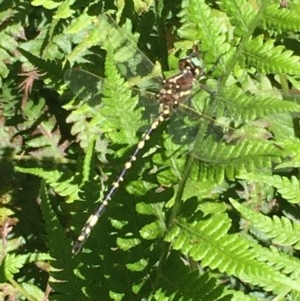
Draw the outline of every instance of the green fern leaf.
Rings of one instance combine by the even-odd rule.
[[[226,298],[224,296],[224,287],[217,282],[216,279],[207,273],[200,273],[197,269],[193,271],[180,259],[180,255],[176,252],[172,252],[168,258],[162,272],[159,288],[153,294],[153,300],[168,300],[172,301],[179,300],[195,300],[204,301],[231,300],[231,295],[229,292]],[[170,287],[170,282],[173,285]]]
[[[99,117],[99,112],[101,108],[100,100],[101,96],[102,83],[101,79],[97,82],[94,76],[91,76],[87,73],[84,78],[79,78],[73,79],[76,84],[82,84],[85,88],[84,90],[80,89],[74,99],[64,106],[65,109],[70,111],[66,121],[72,124],[72,128],[71,131],[72,135],[76,136],[82,149],[87,150],[91,142],[97,137],[95,148],[98,153],[103,154],[103,158],[107,152],[107,141],[102,138],[103,134],[101,127],[104,120]],[[76,76],[70,70],[69,77]],[[92,88],[90,93],[88,83]]]
[[[281,271],[285,274],[290,276],[293,279],[299,279],[299,274],[300,262],[298,258],[290,256],[289,254],[282,252],[280,252],[277,247],[276,249],[274,246],[270,246],[270,248],[262,247],[262,246],[258,244],[254,247],[257,255],[257,259],[258,257],[260,261],[266,262],[271,266],[273,266],[276,270]]]
[[[227,216],[218,214],[211,217],[205,221],[195,222],[191,224],[187,224],[179,223],[173,227],[167,235],[165,239],[170,242],[175,250],[179,250],[184,254],[189,256],[197,261],[201,261],[203,267],[208,266],[212,269],[218,269],[220,272],[235,276],[254,285],[258,285],[268,291],[273,291],[275,294],[285,290],[294,290],[299,291],[300,289],[296,282],[268,266],[268,265],[256,260],[255,249],[251,249],[251,242],[244,239],[236,235],[228,235],[227,232],[230,226]]]
[[[247,60],[247,64],[256,66],[257,70],[267,73],[281,73],[300,74],[300,65],[299,58],[293,55],[292,51],[287,50],[282,46],[274,46],[274,41],[270,40],[266,42],[263,41],[263,36],[261,35],[249,41],[245,46],[245,50],[244,50]]]
[[[31,254],[29,253],[25,255],[19,255],[13,254],[9,255],[9,254],[4,258],[3,267],[4,267],[3,272],[4,270],[5,275],[8,279],[13,278],[13,275],[19,273],[20,269],[22,269],[25,265],[33,262],[34,263],[40,261],[46,261],[53,260],[53,258],[47,254],[43,253],[33,253]]]
[[[231,203],[241,214],[250,224],[258,230],[263,233],[275,243],[284,246],[294,246],[295,249],[300,249],[300,240],[299,236],[300,226],[296,223],[284,217],[278,218],[280,217],[275,216],[271,218],[260,213],[254,211],[246,207],[231,199]]]
[[[228,179],[233,179],[241,173],[245,172],[249,172],[257,169],[261,169],[267,167],[271,167],[273,163],[280,163],[283,152],[277,147],[273,143],[256,141],[248,141],[242,142],[236,145],[229,145],[225,143],[221,143],[215,142],[208,138],[202,144],[198,150],[195,145],[192,155],[202,162],[200,168],[201,170],[202,178],[210,180],[214,179],[218,179],[219,182],[223,181],[225,174]]]
[[[291,9],[278,9],[278,5],[277,3],[272,5],[273,4],[267,5],[267,6],[264,12],[264,16],[262,20],[265,28],[269,28],[273,30],[276,30],[276,32],[280,33],[284,31],[299,31],[300,27],[300,22],[299,15],[295,10]]]
[[[178,31],[178,33],[181,37],[190,41],[194,41],[196,40],[203,41],[201,45],[203,53],[208,51],[208,55],[213,57],[214,61],[221,56],[220,49],[222,49],[223,53],[229,50],[230,48],[229,44],[226,41],[225,36],[226,35],[222,34],[225,27],[219,24],[219,26],[215,26],[216,22],[220,23],[220,19],[213,15],[210,8],[204,1],[192,0],[183,0],[182,3],[182,9],[179,16],[183,25],[181,27]],[[222,22],[226,22],[226,18],[223,19]]]
[[[225,0],[220,3],[221,8],[225,11],[228,16],[230,16],[230,20],[232,23],[232,25],[236,27],[235,29],[235,33],[236,35],[241,37],[245,35],[249,30],[249,28],[251,24],[254,20],[256,16],[257,12],[251,4],[247,2],[239,0],[235,0],[231,1],[229,0]]]
[[[68,179],[64,179],[64,177],[63,173],[57,170],[49,171],[47,171],[41,168],[28,168],[16,167],[17,172],[21,172],[34,175],[39,177],[45,180],[47,184],[51,185],[57,194],[68,198],[70,202],[74,200],[74,199],[78,199],[78,195],[79,189],[78,185],[73,183],[76,183],[75,177],[73,176]]]
[[[6,284],[5,292],[7,295],[14,294],[15,296],[23,299],[35,301],[36,300],[40,300],[44,295],[43,291],[36,285],[23,281],[19,283],[13,278],[20,273],[20,270],[28,268],[28,264],[41,264],[41,262],[48,262],[54,260],[48,254],[40,253],[29,253],[25,255],[7,254],[4,259],[1,266],[3,273],[8,281],[11,285]],[[3,289],[3,284],[1,284],[1,285]]]
[[[102,107],[99,115],[105,120],[102,127],[102,131],[110,136],[111,140],[118,144],[128,144],[133,145],[137,142],[136,132],[138,128],[144,124],[141,117],[141,109],[136,109],[138,102],[138,97],[131,97],[131,91],[128,85],[120,75],[114,62],[112,51],[108,51],[105,67],[106,79],[107,84],[105,86],[103,90]]]
[[[221,117],[224,116],[230,116],[230,120],[231,120],[237,124],[251,120],[255,120],[260,118],[274,114],[300,112],[300,105],[294,102],[280,99],[275,97],[279,95],[274,94],[274,96],[270,95],[251,94],[239,89],[240,88],[234,87],[236,88],[224,89],[217,97],[221,99],[218,102],[217,111],[216,115]],[[196,99],[192,101],[196,104]]]
[[[52,257],[55,253],[55,258],[61,258],[65,257],[65,259],[69,258],[70,250],[71,252],[70,240],[66,238],[66,235],[64,230],[58,222],[57,218],[52,208],[46,190],[46,186],[42,180],[41,189],[41,209],[45,223],[45,229],[47,233],[48,237],[46,243]]]
[[[284,198],[289,202],[291,203],[298,204],[300,199],[300,193],[299,180],[295,177],[293,176],[289,179],[285,177],[275,176],[274,175],[273,181],[272,181],[268,183],[272,183],[273,186],[278,189],[278,191],[282,196]]]
[[[57,260],[52,262],[51,279],[51,287],[55,290],[63,292],[68,292],[68,297],[73,300],[77,299],[84,300],[88,300],[82,291],[83,284],[80,279],[76,278],[74,275],[71,267],[74,267],[74,260],[71,256],[71,239],[67,238],[65,231],[59,222],[57,217],[53,209],[47,193],[45,183],[42,181],[40,190],[41,202],[41,210],[44,222],[45,222],[45,228],[46,234],[45,243],[49,250],[50,255]],[[65,269],[66,265],[70,268]]]
[[[242,175],[242,178],[247,180],[248,181],[253,181],[261,183],[263,183],[269,187],[273,187],[277,189],[284,199],[291,203],[298,204],[299,202],[300,196],[300,192],[299,181],[296,177],[292,176],[290,179],[286,177],[282,177],[278,175],[273,175],[271,176],[258,173],[254,174],[249,173],[247,174]]]

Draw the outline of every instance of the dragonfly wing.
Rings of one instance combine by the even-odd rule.
[[[205,173],[213,170],[212,177],[216,176],[222,181],[225,175],[229,178],[233,178],[233,176],[238,170],[251,171],[255,168],[262,168],[279,162],[283,151],[276,144],[277,139],[282,140],[282,136],[283,130],[291,135],[293,131],[292,114],[300,111],[300,106],[296,102],[287,100],[275,93],[274,95],[260,92],[243,91],[237,87],[231,87],[233,88],[220,90],[210,94],[203,91],[197,95],[192,100],[193,104],[192,108],[194,115],[199,115],[199,120],[204,120],[199,125],[192,152],[192,156],[198,159],[201,163],[202,172]],[[221,135],[211,135],[210,124],[221,126]],[[260,155],[263,153],[267,155],[267,150],[269,155],[264,157]],[[280,122],[277,120],[284,120],[284,124]],[[211,169],[212,165],[216,168]]]
[[[294,101],[290,101],[286,99],[278,92],[274,93],[266,91],[246,91],[233,85],[232,87],[215,91],[209,88],[210,92],[202,91],[199,93],[195,93],[195,97],[191,98],[191,103],[190,110],[192,110],[195,116],[203,117],[222,125],[227,120],[228,125],[231,124],[235,128],[247,123],[265,118],[275,114],[299,112],[299,105]]]
[[[83,69],[77,68],[73,68],[67,70],[64,75],[64,79],[70,88],[78,98],[87,102],[91,106],[98,105],[101,101],[101,92],[105,86],[109,84],[101,77],[87,71]],[[146,84],[140,86],[140,85],[131,88],[133,95],[139,95],[139,102],[138,107],[143,107],[145,112],[145,116],[151,117],[152,116],[156,116],[158,112],[158,103],[157,94],[153,91],[158,91],[161,83],[158,79],[152,79],[152,85],[150,86],[150,81]],[[146,89],[150,89],[152,91],[144,90]]]
[[[85,70],[77,68],[72,68],[74,69],[69,69],[65,72],[64,77],[65,82],[69,85],[70,89],[74,92],[77,97],[82,100],[87,101],[88,105],[93,106],[99,104],[101,96],[101,91],[103,88],[104,83],[104,79],[93,74]]]
[[[99,28],[102,28],[100,37],[102,44],[105,49],[111,48],[114,52],[114,60],[120,72],[125,78],[129,79],[134,78],[138,75],[143,77],[150,75],[154,67],[153,63],[144,55],[144,53],[137,48],[136,43],[130,35],[116,24],[113,19],[104,14],[99,17]]]
[[[204,144],[208,145],[214,142],[223,142],[227,145],[237,144],[243,141],[252,141],[261,142],[271,140],[275,132],[274,127],[274,123],[279,114],[285,114],[284,120],[288,119],[291,121],[291,112],[299,112],[300,106],[293,101],[288,101],[282,97],[281,93],[277,91],[246,91],[236,86],[217,90],[207,87],[203,90],[198,85],[185,103],[181,104],[174,115],[175,118],[171,117],[168,131],[171,136],[174,143],[181,146],[185,146],[184,150],[188,145],[192,146],[199,132],[200,127],[207,127],[203,132]],[[205,153],[202,146],[193,150],[193,155],[199,158],[205,160]],[[210,152],[208,151],[207,161],[211,161]],[[279,129],[278,124],[276,124],[276,133]],[[217,163],[217,157],[213,158]]]
[[[81,28],[83,38],[79,44],[72,51],[67,58],[72,64],[77,60],[82,61],[82,55],[84,55],[94,46],[99,46],[103,49],[106,50],[110,49],[113,53],[114,61],[122,76],[128,80],[139,81],[137,78],[149,76],[154,69],[154,64],[145,56],[143,52],[138,49],[136,45],[137,44],[132,35],[129,34],[128,31],[121,28],[115,23],[113,19],[105,14],[101,14],[97,19],[93,18],[87,23],[85,27]],[[128,27],[129,23],[125,23],[126,27]]]

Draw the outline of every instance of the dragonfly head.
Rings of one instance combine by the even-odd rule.
[[[199,58],[199,54],[198,47],[195,46],[186,57],[179,60],[179,69],[182,71],[186,70],[190,70],[192,73],[194,78],[199,78],[203,73],[204,68],[203,65],[203,61]]]

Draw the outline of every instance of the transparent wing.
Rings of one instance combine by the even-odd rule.
[[[158,104],[156,94],[148,92],[141,93],[141,90],[134,87],[130,87],[127,82],[123,81],[119,84],[112,85],[110,81],[82,69],[77,68],[73,68],[66,71],[64,75],[65,81],[73,92],[74,96],[71,101],[65,107],[70,113],[67,121],[72,123],[72,132],[77,138],[82,148],[86,149],[88,142],[91,138],[96,139],[96,151],[103,155],[101,161],[105,161],[104,157],[109,150],[107,147],[107,139],[111,140],[121,145],[130,145],[135,144],[145,130],[158,114]]]
[[[126,32],[116,25],[116,24],[111,18],[106,15],[101,15],[99,18],[99,22],[97,25],[99,28],[99,34],[100,44],[103,45],[104,49],[112,48],[114,55],[114,61],[120,72],[126,79],[130,79],[134,78],[138,76],[143,77],[150,75],[154,67],[153,63],[136,47],[136,44],[132,38]]]
[[[202,133],[204,139],[230,144],[253,140],[262,141],[273,140],[277,137],[288,137],[294,134],[293,121],[299,111],[300,107],[296,101],[286,99],[296,95],[288,95],[285,98],[280,91],[246,91],[236,86],[216,90],[202,85],[201,88],[195,88],[192,98],[179,108],[181,118],[186,122],[180,125],[178,120],[173,130],[174,139],[178,131],[182,141],[185,132],[189,142],[193,143],[200,127],[207,127]],[[203,157],[202,147],[194,150],[195,156]],[[174,126],[171,123],[170,127]]]
[[[77,97],[91,106],[93,106],[101,103],[102,92],[104,88],[110,84],[103,78],[86,70],[78,68],[71,68],[66,71],[64,75],[64,79],[67,84]],[[132,87],[129,87],[134,95],[138,95],[139,99],[138,106],[144,106],[145,115],[151,116],[158,114],[158,102],[156,92],[158,91],[162,81],[158,78],[153,79],[149,79],[145,87],[146,81],[144,84],[134,83]]]
[[[136,46],[136,42],[133,36],[128,33],[130,30],[130,24],[126,22],[124,28],[120,28],[109,15],[103,14],[91,22],[90,18],[86,17],[84,24],[80,23],[80,25],[73,24],[74,29],[78,35],[78,28],[80,31],[80,36],[86,36],[74,49],[67,58],[71,64],[82,61],[86,62],[92,46],[97,46],[111,54],[113,61],[119,72],[129,86],[134,87],[138,85],[144,89],[149,89],[158,90],[160,85],[157,79],[157,75],[161,74],[159,68],[152,63]],[[66,71],[65,76],[65,80],[71,89],[82,101],[84,98],[89,105],[99,104],[101,101],[101,92],[109,83],[102,78],[88,71],[77,68],[73,68]],[[147,117],[152,116],[157,104],[156,97],[153,93],[149,93],[141,95],[140,91],[133,88],[133,92],[140,95],[138,105],[150,108],[144,111]],[[89,65],[88,69],[99,74],[104,75],[104,66],[101,67],[100,62],[99,66]],[[103,59],[99,59],[99,61],[103,63]]]
[[[297,103],[285,99],[280,91],[245,91],[235,86],[224,89],[220,89],[216,91],[211,88],[202,85],[195,88],[191,99],[184,104],[179,109],[179,114],[181,119],[185,119],[187,123],[181,125],[182,131],[191,132],[196,132],[187,127],[194,125],[196,127],[206,119],[209,124],[208,133],[214,134],[219,138],[221,134],[225,140],[230,141],[237,139],[243,140],[248,139],[270,139],[272,135],[272,123],[277,119],[273,119],[275,114],[294,112],[299,112],[299,107]],[[100,102],[101,90],[106,84],[104,79],[96,75],[81,69],[74,69],[67,70],[65,78],[73,92],[83,99],[85,99],[91,104]],[[156,100],[155,94],[145,90],[134,88],[134,92],[139,94],[139,97],[143,100],[139,103],[144,106],[146,113],[150,111],[152,116],[158,113],[158,104]],[[178,136],[183,137],[180,133],[180,126],[179,122],[172,122],[171,129],[174,128],[173,133],[178,132]],[[281,130],[283,135],[289,133],[285,123],[282,124]],[[193,134],[191,134],[189,139],[193,139]],[[206,108],[211,108],[215,106],[214,110]],[[218,102],[214,106],[213,102]],[[298,96],[296,94],[290,96]]]
[[[109,50],[113,52],[113,56],[114,62],[122,76],[128,80],[137,81],[144,77],[148,77],[154,70],[154,65],[136,46],[136,42],[128,32],[118,26],[113,19],[105,14],[103,14],[91,22],[81,29],[82,35],[86,36],[74,49],[66,59],[71,62],[71,64],[77,60],[93,46],[97,46],[105,50]],[[128,28],[130,24],[126,24]],[[72,26],[77,28],[78,28],[74,25]]]
[[[103,90],[104,83],[104,79],[93,74],[85,70],[77,68],[73,68],[66,71],[64,75],[64,80],[79,99],[84,100],[91,106],[100,102],[101,95],[101,91]]]
[[[286,141],[296,136],[294,124],[296,116],[300,111],[300,107],[298,103],[287,99],[278,92],[274,93],[263,91],[246,91],[236,86],[224,89],[220,89],[212,93],[208,93],[203,90],[192,98],[192,111],[199,115],[199,124],[191,151],[193,157],[199,160],[200,164],[201,174],[203,178],[217,178],[220,182],[226,177],[232,180],[239,173],[268,167],[272,167],[276,163],[280,163],[284,154]],[[210,125],[213,124],[219,131],[210,131]]]

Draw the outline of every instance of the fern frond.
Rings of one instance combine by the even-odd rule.
[[[290,276],[293,279],[299,279],[300,274],[299,276],[300,261],[298,258],[291,256],[287,253],[281,252],[276,247],[272,246],[270,246],[270,248],[263,247],[259,244],[258,244],[254,247],[257,255],[257,259],[264,262],[285,274]]]
[[[82,291],[83,284],[81,280],[75,277],[72,271],[71,267],[74,266],[74,260],[71,256],[71,239],[66,237],[66,233],[57,218],[56,214],[53,209],[47,193],[45,184],[42,180],[40,191],[41,201],[41,210],[44,222],[45,222],[45,230],[47,235],[46,244],[49,250],[50,255],[57,260],[52,262],[51,276],[51,287],[56,290],[61,291],[67,291],[70,298],[74,299],[87,300]],[[69,267],[68,269],[64,269],[65,265]],[[74,288],[71,283],[76,284]]]
[[[235,145],[229,145],[225,143],[214,142],[210,138],[206,138],[199,148],[194,147],[192,156],[201,161],[201,173],[203,179],[218,179],[222,182],[225,176],[229,179],[234,179],[238,174],[268,167],[269,169],[275,163],[280,163],[283,152],[271,142],[249,141],[245,141]]]
[[[285,50],[284,46],[274,46],[274,41],[270,40],[264,42],[262,34],[261,35],[249,41],[245,46],[244,52],[246,56],[247,64],[256,66],[256,69],[265,73],[279,73],[300,74],[300,62],[298,57],[293,55],[293,52],[289,50]]]
[[[66,179],[64,174],[60,171],[56,170],[50,171],[45,170],[41,168],[30,168],[16,167],[16,170],[19,172],[25,173],[37,176],[45,180],[45,182],[51,186],[57,194],[62,196],[64,197],[68,197],[68,200],[71,202],[76,199],[78,199],[79,187],[77,183],[76,185],[76,177],[72,176],[70,178]]]
[[[89,53],[89,48],[96,45],[99,45],[101,38],[100,27],[94,25],[94,22],[97,22],[97,20],[94,16],[90,16],[87,12],[82,13],[80,18],[76,18],[69,27],[65,29],[65,34],[70,34],[73,38],[76,37],[80,38],[80,41],[70,54],[66,57],[65,64],[67,60],[72,64],[77,61],[81,63],[85,61],[84,56]],[[84,33],[90,33],[87,35]]]
[[[273,187],[276,188],[283,198],[287,201],[293,204],[298,204],[300,199],[300,188],[299,181],[295,176],[291,176],[291,178],[283,177],[285,176],[274,175],[270,175],[255,173],[256,174],[249,173],[248,174],[244,174],[243,173],[242,178],[247,180],[248,181],[252,181],[256,182],[263,183],[269,187]]]
[[[251,125],[249,121],[259,121],[265,117],[271,117],[268,126],[272,126],[276,114],[292,113],[296,113],[300,112],[300,105],[296,102],[280,99],[283,97],[274,90],[274,95],[270,91],[270,95],[265,93],[253,93],[244,91],[237,87],[229,87],[221,90],[209,97],[204,93],[200,93],[192,99],[193,108],[200,116],[203,115],[202,119],[204,120],[207,116],[201,112],[203,112],[203,103],[208,103],[208,108],[216,102],[216,108],[213,115],[216,121],[214,122],[217,126],[219,122],[222,127],[222,123],[226,124],[225,119],[229,125],[234,124],[240,131],[244,128],[245,136],[252,133],[246,128]],[[286,120],[291,120],[290,114],[286,114]],[[282,121],[282,116],[279,121]]]
[[[159,279],[159,289],[156,290],[153,295],[154,300],[168,300],[172,301],[179,300],[194,300],[211,301],[224,300],[224,289],[225,287],[217,283],[216,279],[207,273],[200,273],[198,269],[191,271],[180,258],[180,254],[176,252],[172,252],[168,259],[162,272],[161,279]],[[229,292],[228,297],[228,301],[231,296]],[[170,283],[172,283],[172,287],[170,287]]]
[[[219,95],[216,96],[222,98],[218,103],[217,110],[217,116],[229,116],[235,123],[246,122],[250,120],[255,120],[267,116],[275,114],[286,113],[300,112],[300,105],[292,101],[284,100],[276,98],[276,93],[274,96],[266,94],[251,94],[241,90],[236,87],[231,87],[233,88],[221,90]],[[221,101],[224,97],[225,101]]]
[[[280,273],[266,264],[256,260],[256,256],[255,249],[251,247],[251,242],[246,240],[239,236],[234,234],[228,236],[227,232],[230,226],[230,222],[227,216],[218,214],[212,216],[206,220],[193,222],[189,224],[185,224],[178,222],[167,235],[165,239],[170,242],[175,250],[179,250],[184,254],[189,256],[197,261],[201,260],[202,266],[207,266],[211,269],[216,269],[223,273],[236,276],[244,281],[264,288],[265,290],[277,293],[288,290],[294,290],[299,291],[300,289],[297,282]]]
[[[51,206],[49,198],[47,194],[45,182],[42,180],[41,187],[41,209],[44,221],[45,221],[45,229],[47,233],[48,237],[47,242],[47,246],[50,251],[50,255],[55,256],[55,258],[64,258],[65,260],[70,258],[69,254],[71,253],[70,239],[66,239],[66,234],[62,227],[59,223],[56,215]]]
[[[253,21],[256,16],[257,12],[249,2],[238,0],[229,1],[231,0],[225,0],[220,3],[220,6],[225,13],[230,17],[231,24],[235,27],[234,34],[241,37],[249,31],[249,27]]]
[[[284,246],[292,246],[296,249],[300,249],[300,239],[299,237],[300,225],[292,221],[285,217],[280,217],[275,216],[271,218],[260,213],[254,211],[244,206],[232,199],[231,198],[231,203],[237,211],[238,210],[245,219],[250,222],[251,225],[258,230],[263,233],[276,244]]]
[[[128,85],[120,75],[113,59],[113,53],[110,48],[105,65],[106,81],[107,83],[104,87],[102,100],[103,106],[98,116],[101,117],[105,120],[102,127],[102,131],[108,134],[113,141],[118,144],[126,144],[133,145],[137,142],[136,132],[143,124],[144,126],[141,116],[142,109],[137,109],[138,97],[131,95],[131,91]]]
[[[53,116],[48,117],[45,113],[47,109],[45,101],[42,97],[37,103],[29,99],[26,103],[23,114],[26,119],[23,123],[23,127],[27,129],[31,127],[35,129],[35,133],[26,139],[26,145],[30,152],[34,157],[41,158],[54,158],[63,160],[64,152],[64,147],[61,141],[61,134],[57,124],[57,119]],[[37,120],[39,120],[38,127],[37,124]]]
[[[268,5],[264,11],[263,18],[262,17],[263,26],[270,29],[275,30],[279,33],[286,31],[299,31],[300,27],[300,20],[299,15],[295,10],[291,9],[278,9],[278,4],[276,3],[277,4],[272,4]]]
[[[79,90],[75,97],[68,103],[64,105],[64,109],[68,110],[69,112],[66,122],[72,124],[71,133],[78,138],[77,139],[82,149],[87,150],[91,142],[96,139],[95,149],[98,153],[103,154],[103,158],[107,152],[107,142],[103,137],[103,133],[101,130],[101,126],[104,120],[98,117],[101,106],[100,101],[101,97],[100,93],[102,84],[101,79],[97,80],[96,76],[91,76],[87,73],[84,78],[72,78],[76,72],[70,72],[69,76],[73,79],[74,90]],[[89,91],[89,87],[92,87],[91,92]]]
[[[4,259],[3,264],[3,270],[2,270],[4,274],[8,279],[13,278],[14,274],[20,273],[20,269],[24,268],[25,265],[31,263],[35,263],[39,261],[50,261],[54,259],[48,254],[44,253],[29,253],[25,255],[8,254]]]
[[[40,300],[44,295],[43,291],[38,286],[24,280],[19,284],[14,278],[20,271],[20,270],[28,268],[28,265],[33,264],[37,264],[35,265],[54,260],[48,254],[35,252],[36,253],[30,253],[23,255],[10,254],[6,255],[2,262],[1,267],[3,275],[6,279],[11,285],[5,284],[5,290],[3,284],[0,285],[1,289],[8,295],[14,295],[19,298],[28,300],[33,301]],[[5,300],[4,295],[0,293],[0,296]],[[4,282],[4,280],[1,281]]]
[[[273,180],[272,180],[268,183],[274,186],[274,187],[278,189],[278,191],[282,196],[286,200],[291,203],[298,204],[300,199],[300,194],[299,179],[298,179],[294,176],[293,176],[289,179],[285,177],[275,176],[274,176]]]
[[[219,22],[226,22],[226,17],[223,19],[217,18],[219,17],[213,15],[211,10],[207,4],[202,0],[183,0],[182,3],[182,9],[179,16],[183,25],[181,27],[178,31],[178,34],[183,38],[192,41],[201,41],[201,51],[205,53],[215,61],[224,53],[230,49],[229,43],[226,40],[224,33],[225,27]],[[218,23],[218,27],[214,25]]]

